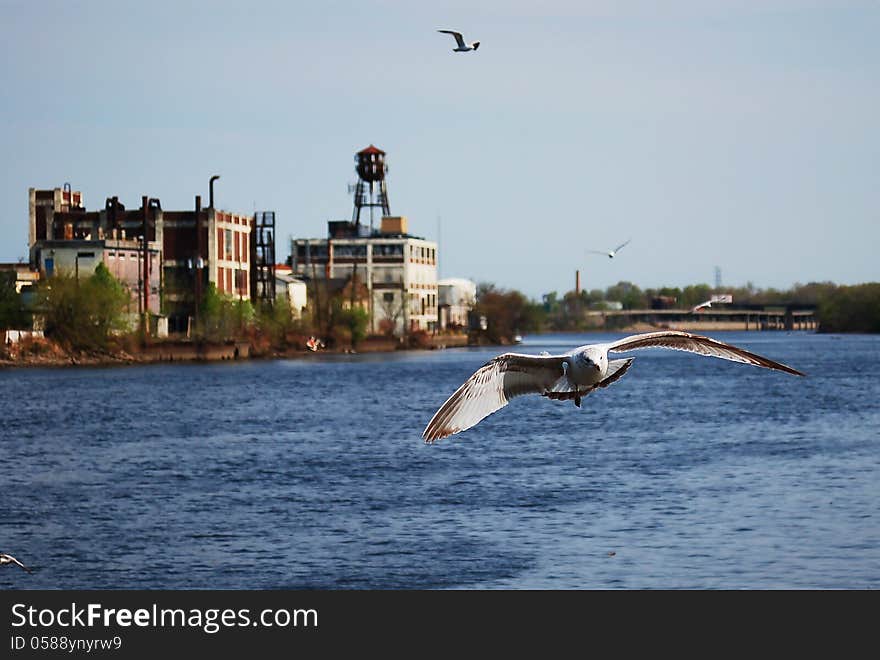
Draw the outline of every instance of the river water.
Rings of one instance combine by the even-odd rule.
[[[8,370],[0,372],[0,483],[4,494],[0,517],[0,548],[35,568],[31,576],[9,565],[0,569],[0,588],[87,589],[502,588],[575,589],[710,588],[880,588],[880,337],[755,332],[712,335],[808,372],[807,379],[671,350],[639,350],[630,372],[617,383],[584,399],[582,408],[533,396],[519,398],[472,429],[428,447],[419,437],[430,416],[460,383],[501,349],[478,348],[362,355],[317,355],[295,360],[97,368]],[[520,352],[560,351],[616,335],[545,335],[527,337]]]

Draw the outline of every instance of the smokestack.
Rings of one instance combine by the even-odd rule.
[[[209,189],[210,193],[209,202],[209,208],[214,209],[214,181],[221,177],[218,175],[212,175],[209,181]]]
[[[575,293],[579,295],[581,290],[580,272],[581,271],[577,270],[576,271]]]

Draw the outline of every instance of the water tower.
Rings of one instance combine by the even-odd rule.
[[[359,178],[354,191],[354,206],[352,220],[354,224],[360,224],[361,210],[367,206],[370,210],[370,228],[372,233],[374,221],[373,208],[381,208],[384,216],[390,215],[390,209],[385,178],[388,168],[385,159],[386,153],[372,145],[355,154],[356,170]]]

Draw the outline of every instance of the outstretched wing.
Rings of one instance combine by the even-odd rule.
[[[451,30],[438,30],[438,32],[449,34],[453,35],[457,43],[458,47],[463,48],[465,47],[465,43],[463,37],[463,35],[459,32]]]
[[[4,553],[3,556],[6,560],[18,566],[30,574],[32,572],[31,569],[26,566],[16,558],[10,555]]]
[[[600,254],[604,256],[609,256],[609,252],[607,251],[593,250],[589,250],[586,252],[596,254]]]
[[[609,352],[620,352],[655,347],[686,351],[781,371],[794,375],[805,376],[802,372],[746,350],[708,337],[692,334],[680,331],[669,330],[629,336],[606,345]]]
[[[615,253],[624,247],[631,242],[631,239],[628,239],[628,240],[617,247],[612,251],[615,252]]]
[[[438,410],[427,425],[423,433],[423,438],[428,443],[468,429],[492,413],[505,406],[511,398],[530,393],[542,393],[550,389],[563,375],[563,356],[539,356],[508,353],[496,357],[481,367],[456,390]]]

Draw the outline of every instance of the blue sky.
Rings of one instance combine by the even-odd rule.
[[[160,198],[164,209],[190,209],[196,194],[208,197],[208,178],[217,172],[216,206],[238,212],[277,211],[280,256],[289,254],[288,238],[325,236],[326,221],[351,218],[352,201],[346,186],[355,180],[353,153],[372,143],[388,151],[391,211],[409,217],[410,231],[441,242],[440,273],[519,289],[532,297],[573,288],[575,269],[588,289],[628,279],[642,287],[712,282],[717,265],[726,284],[787,287],[797,282],[829,280],[844,284],[880,280],[880,38],[880,2],[808,0],[533,1],[449,2],[65,2],[0,0],[0,262],[27,255],[27,189],[72,185],[94,210],[115,194],[131,209],[145,195]],[[453,40],[437,28],[454,28],[483,43],[477,53],[452,53]],[[633,237],[615,260],[587,254]]]

